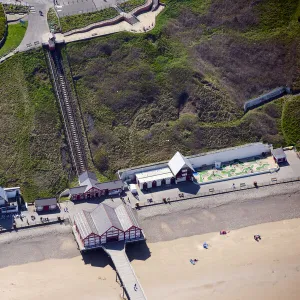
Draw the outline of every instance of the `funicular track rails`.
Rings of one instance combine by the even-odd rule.
[[[62,61],[61,53],[59,49],[49,52],[51,51],[45,49],[45,54],[48,62],[48,66],[50,71],[56,95],[61,111],[62,117],[64,124],[66,136],[69,146],[74,167],[78,176],[87,169],[87,160],[85,152],[85,146],[83,138],[83,134],[80,126],[78,121],[80,117],[78,114],[77,106],[74,98],[70,89]]]

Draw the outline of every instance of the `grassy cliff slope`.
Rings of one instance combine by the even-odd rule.
[[[248,99],[278,86],[287,85],[296,90],[300,88],[299,64],[300,26],[298,19],[300,12],[299,0],[261,0],[257,1],[217,0],[167,0],[165,9],[159,17],[155,29],[142,35],[123,33],[74,44],[68,45],[68,51],[94,158],[96,165],[100,171],[108,177],[112,177],[115,170],[124,167],[167,159],[177,150],[190,154],[249,142],[262,141],[280,145],[294,141],[282,128],[289,131],[290,126],[281,121],[283,107],[290,101],[280,100],[243,115],[243,103]]]
[[[63,142],[62,127],[59,116],[59,111],[55,101],[55,97],[48,76],[43,51],[35,51],[30,53],[17,55],[0,65],[0,110],[1,114],[0,123],[0,139],[1,143],[0,160],[0,187],[21,186],[22,192],[26,201],[32,201],[38,197],[54,196],[67,186],[67,156]]]

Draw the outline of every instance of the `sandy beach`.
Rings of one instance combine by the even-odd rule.
[[[168,241],[148,244],[151,255],[147,260],[133,260],[132,264],[149,300],[166,299],[174,300],[185,299],[258,299],[295,299],[299,299],[300,291],[300,219],[289,220],[257,225],[232,231],[227,236],[220,236],[218,232],[205,234]],[[67,299],[119,299],[121,289],[115,281],[115,274],[107,258],[101,253],[93,252],[90,262],[83,260],[81,256],[71,258],[53,259],[2,268],[0,272],[1,283],[0,292],[5,299],[54,299],[60,297]],[[253,234],[261,234],[262,239],[259,243],[254,241]],[[210,246],[208,250],[203,249],[202,243],[206,241]],[[194,265],[189,262],[191,258],[200,260]],[[134,251],[138,251],[139,247],[135,244]],[[99,257],[100,261],[96,262],[95,257]]]
[[[250,299],[263,300],[287,299],[294,300],[299,299],[300,291],[300,218],[291,220],[262,224],[232,231],[227,236],[222,236],[218,233],[212,233],[169,241],[150,244],[151,257],[144,262],[138,261],[133,261],[133,267],[140,278],[148,299],[168,299],[173,300],[186,299],[202,299],[242,300]],[[259,233],[263,239],[258,243],[254,241],[253,235]],[[210,246],[208,250],[203,249],[202,244],[206,241]],[[194,266],[189,262],[190,258],[199,260]]]

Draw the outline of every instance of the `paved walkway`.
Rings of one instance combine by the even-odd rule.
[[[107,35],[119,32],[126,31],[136,33],[142,33],[150,30],[154,28],[156,20],[157,15],[165,8],[161,5],[157,10],[148,12],[140,15],[136,18],[140,21],[132,25],[125,21],[123,21],[115,25],[107,26],[93,29],[87,32],[81,33],[75,33],[71,35],[64,37],[65,42],[68,43],[81,40],[89,39],[94,37]],[[59,36],[61,35],[56,35]]]
[[[111,258],[113,262],[117,272],[128,294],[130,300],[143,300],[147,299],[141,286],[132,267],[128,258],[125,251],[125,242],[117,242],[115,243],[109,243],[104,245],[103,248],[106,252]]]

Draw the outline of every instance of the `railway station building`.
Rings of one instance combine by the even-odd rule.
[[[133,214],[131,207],[126,204],[118,204],[114,203],[100,203],[94,210],[90,211],[83,210],[74,216],[74,230],[76,231],[85,249],[86,248],[94,248],[106,243],[120,241],[134,241],[144,239],[141,228],[139,226]]]
[[[122,180],[118,180],[107,182],[99,183],[96,176],[93,172],[86,171],[79,176],[79,186],[69,189],[69,195],[71,196],[71,200],[80,200],[92,198],[97,197],[104,195],[113,195],[121,193],[123,189],[123,184]]]

